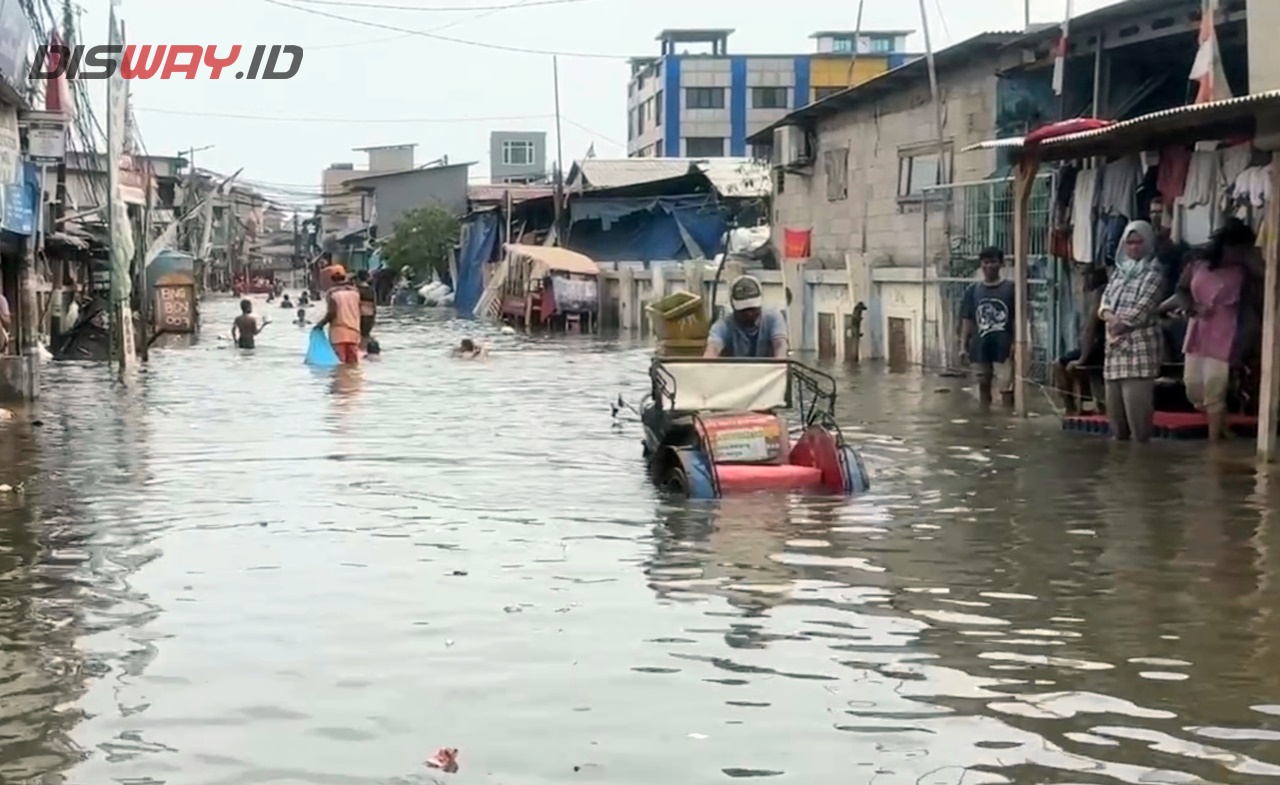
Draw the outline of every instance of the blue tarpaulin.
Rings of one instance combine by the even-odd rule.
[[[457,260],[457,280],[454,289],[454,305],[460,315],[471,316],[484,291],[483,267],[493,256],[498,239],[499,227],[498,214],[493,211],[472,214],[465,220],[461,246]]]
[[[330,368],[340,366],[340,361],[329,340],[322,329],[317,328],[310,331],[308,347],[304,360],[305,364],[319,368]]]
[[[600,199],[583,198],[572,201],[569,206],[572,226],[568,246],[598,261],[636,261],[681,260],[696,258],[712,258],[723,249],[726,221],[720,210],[704,196],[695,196]]]

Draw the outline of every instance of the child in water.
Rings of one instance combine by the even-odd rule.
[[[305,308],[298,308],[296,312],[296,317],[294,324],[298,326],[305,326],[310,323],[306,316],[306,312]]]
[[[269,324],[269,320],[264,320],[260,325],[257,319],[252,313],[252,302],[248,299],[242,299],[240,305],[242,313],[234,320],[231,336],[237,347],[243,349],[253,349],[255,345],[255,337]]]
[[[458,346],[452,352],[453,356],[462,359],[478,359],[487,356],[487,349],[470,338],[463,338]]]

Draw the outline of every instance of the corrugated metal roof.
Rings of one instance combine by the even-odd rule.
[[[1184,135],[1198,128],[1207,131],[1211,136],[1219,133],[1219,127],[1251,118],[1261,109],[1275,110],[1280,107],[1280,90],[1272,90],[1214,102],[1181,106],[1141,116],[1104,127],[1046,139],[1035,147],[1041,160],[1061,160],[1104,154],[1111,147],[1123,145],[1134,148],[1170,141],[1162,138],[1172,134]],[[1022,149],[1024,140],[1020,137],[986,141],[967,147],[961,151],[1001,149]],[[1193,142],[1195,138],[1188,136],[1182,141]]]
[[[740,157],[722,158],[643,158],[609,159],[591,158],[575,162],[567,187],[571,189],[583,190],[625,187],[681,178],[696,172],[704,176],[721,196],[745,198],[762,196],[771,192],[768,166],[750,158]]]
[[[500,203],[505,201],[507,192],[510,192],[513,204],[533,199],[549,197],[554,194],[554,186],[515,184],[490,184],[486,185],[472,185],[468,187],[468,199],[475,202],[489,202]]]

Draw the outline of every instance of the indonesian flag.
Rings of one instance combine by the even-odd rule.
[[[1052,86],[1055,94],[1059,96],[1063,95],[1065,87],[1065,66],[1069,43],[1068,44],[1070,22],[1073,11],[1073,0],[1066,0],[1066,7],[1065,18],[1061,28],[1061,33],[1057,43],[1055,56]]]
[[[1216,19],[1220,0],[1203,0],[1202,17],[1199,35],[1199,49],[1189,77],[1190,81],[1197,81],[1199,85],[1193,103],[1198,104],[1231,98],[1231,92],[1223,71],[1216,32]]]

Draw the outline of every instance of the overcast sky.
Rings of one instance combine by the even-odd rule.
[[[657,54],[656,34],[663,28],[723,27],[736,29],[729,42],[730,53],[801,53],[813,50],[812,31],[855,27],[856,0],[788,0],[783,4],[716,0],[387,0],[278,0],[292,9],[264,0],[122,0],[119,11],[130,43],[243,45],[298,44],[306,51],[299,75],[284,81],[239,81],[235,78],[131,82],[142,140],[151,154],[173,154],[184,148],[217,145],[195,156],[199,165],[226,171],[245,167],[244,177],[297,189],[299,198],[318,187],[321,169],[333,162],[364,163],[352,147],[417,142],[419,164],[447,154],[451,161],[479,160],[471,175],[480,181],[487,173],[487,142],[491,130],[546,130],[552,159],[555,155],[552,57],[490,48],[500,46],[559,52],[563,150],[566,161],[581,157],[592,143],[600,157],[625,157],[627,57]],[[1022,29],[1024,0],[925,0],[935,47],[943,47],[985,30]],[[921,29],[918,4],[905,0],[867,0],[863,28]],[[82,0],[82,42],[106,43],[108,0]],[[1061,21],[1066,0],[1030,0],[1033,22]],[[430,32],[483,45],[472,45],[391,31],[378,25]],[[1077,14],[1114,4],[1115,0],[1074,0]],[[908,41],[913,50],[924,51],[919,33]],[[366,23],[334,19],[325,13]]]

